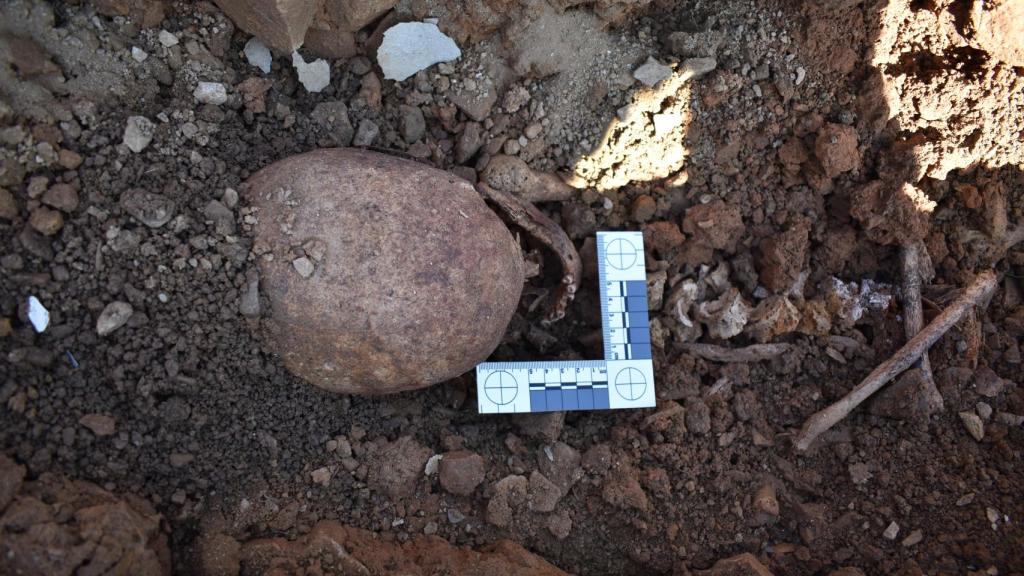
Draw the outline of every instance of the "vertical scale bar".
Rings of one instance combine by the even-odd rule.
[[[606,246],[601,232],[597,233],[597,244],[599,295],[601,306],[601,317],[603,336],[604,359],[608,359],[612,357],[611,341],[608,334],[609,320],[608,289],[608,284],[606,278]]]

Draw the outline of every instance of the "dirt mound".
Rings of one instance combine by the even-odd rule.
[[[45,475],[34,481],[24,481],[25,468],[0,454],[0,573],[23,575],[90,574],[124,574],[157,575],[170,574],[170,556],[165,535],[161,528],[161,518],[146,501],[136,498],[120,498],[90,482],[65,480],[52,475]]]

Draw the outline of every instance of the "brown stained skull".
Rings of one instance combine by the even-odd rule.
[[[578,256],[564,232],[531,205],[482,185],[479,192],[469,183],[443,171],[384,154],[354,149],[325,149],[286,158],[259,171],[248,182],[247,195],[258,216],[254,235],[263,291],[270,303],[270,312],[260,325],[267,344],[293,373],[322,388],[340,393],[381,394],[419,388],[447,380],[472,369],[496,348],[518,304],[525,269],[518,243],[500,218],[483,202],[482,193],[506,213],[511,221],[556,250],[563,264],[563,278],[548,318],[559,319],[575,291],[580,274]]]

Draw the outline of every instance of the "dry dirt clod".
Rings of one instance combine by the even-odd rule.
[[[438,466],[439,478],[441,484],[444,489],[454,494],[465,496],[472,494],[476,487],[483,482],[486,470],[483,458],[472,452],[463,450],[444,454]]]

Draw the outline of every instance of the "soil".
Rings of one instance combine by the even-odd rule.
[[[1024,429],[1024,383],[1021,379],[1024,251],[1003,244],[1024,221],[1024,70],[989,53],[996,24],[973,25],[972,2],[953,0],[599,2],[595,5],[483,2],[448,23],[456,3],[400,2],[381,24],[433,15],[460,44],[464,56],[399,83],[384,81],[371,56],[382,32],[372,24],[356,35],[360,56],[331,61],[331,82],[321,93],[307,93],[284,55],[265,76],[244,60],[245,36],[213,4],[136,1],[56,4],[17,0],[0,6],[0,445],[33,487],[54,485],[56,476],[84,481],[104,504],[132,510],[153,543],[166,537],[175,573],[217,573],[224,559],[208,550],[255,550],[329,530],[367,564],[400,566],[393,544],[443,558],[442,544],[497,551],[498,559],[580,574],[684,574],[748,552],[775,574],[825,574],[849,566],[870,574],[1010,574],[1024,572]],[[256,268],[252,208],[238,200],[246,178],[265,165],[297,153],[354,141],[474,179],[498,153],[518,156],[537,170],[559,173],[580,190],[567,200],[539,205],[571,235],[585,262],[583,289],[558,324],[540,323],[559,268],[523,244],[538,269],[493,359],[597,358],[601,351],[592,235],[597,229],[645,230],[659,406],[654,410],[494,417],[476,414],[472,373],[424,390],[374,397],[331,394],[293,377],[254,334],[263,307],[250,288]],[[843,395],[904,342],[899,244],[922,241],[935,271],[923,290],[926,323],[979,271],[994,267],[1002,276],[996,295],[933,346],[929,358],[945,407],[925,416],[865,406],[800,454],[789,441],[808,416]],[[790,345],[783,357],[727,364],[703,359],[686,345],[695,341],[733,347],[760,342]],[[5,488],[0,544],[48,521],[42,507],[12,522]],[[649,90],[631,76],[652,55],[675,75]],[[199,80],[225,84],[224,104],[199,104],[193,94]],[[37,334],[27,317],[29,295],[50,310],[49,328]],[[715,70],[680,81],[694,58],[715,58]],[[324,573],[349,573],[337,562],[316,565]]]

